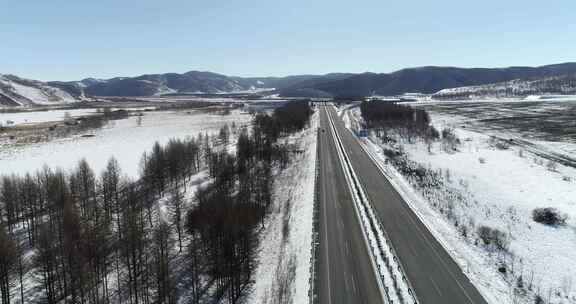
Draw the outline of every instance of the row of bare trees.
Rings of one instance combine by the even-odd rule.
[[[172,140],[163,146],[156,143],[150,153],[145,153],[142,159],[142,177],[135,182],[123,175],[117,161],[111,158],[104,172],[98,177],[85,160],[81,160],[76,168],[70,172],[46,167],[35,174],[3,176],[0,185],[0,278],[2,285],[2,303],[10,303],[12,281],[17,272],[19,279],[22,302],[31,302],[24,297],[23,275],[38,278],[38,283],[45,296],[37,301],[45,303],[108,303],[112,301],[134,303],[163,303],[174,302],[174,297],[166,295],[167,285],[166,280],[169,250],[168,244],[171,228],[162,222],[154,210],[155,203],[169,191],[178,192],[185,190],[186,180],[201,169],[201,147],[205,141],[202,137],[183,140]]]
[[[388,140],[388,132],[392,130],[398,133],[401,137],[406,139],[411,142],[415,139],[422,138],[428,142],[438,139],[440,134],[434,127],[430,125],[431,120],[428,113],[422,109],[416,109],[408,105],[404,105],[391,102],[381,101],[363,101],[360,106],[362,117],[367,127],[373,129],[378,137]]]
[[[278,142],[279,137],[303,129],[308,122],[312,112],[307,102],[294,102],[277,109],[272,115],[260,114],[255,116],[252,132],[245,130],[239,134],[236,146],[236,154],[232,155],[224,152],[208,152],[209,173],[213,181],[210,185],[199,189],[196,193],[197,206],[186,213],[186,228],[190,242],[188,253],[192,272],[202,271],[215,283],[217,299],[229,303],[237,303],[242,297],[253,282],[253,271],[255,267],[255,251],[258,240],[257,236],[266,214],[272,202],[273,177],[272,168],[283,168],[289,160],[287,147]],[[192,286],[192,298],[198,299],[196,291],[202,290],[202,286]]]

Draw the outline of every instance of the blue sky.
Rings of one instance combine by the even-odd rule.
[[[542,65],[576,60],[576,2],[572,0],[527,1],[505,0],[464,1],[448,0],[427,1],[355,0],[289,0],[285,1],[263,0],[240,1],[234,0],[163,0],[103,0],[95,1],[73,0],[23,0],[3,2],[0,12],[0,73],[9,73],[42,80],[73,80],[88,77],[102,78],[137,75],[145,73],[182,72],[193,70],[208,70],[229,75],[258,76],[338,72],[390,72],[401,68],[428,65],[475,67],[501,67],[515,65]]]

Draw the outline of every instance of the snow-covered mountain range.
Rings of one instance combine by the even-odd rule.
[[[0,107],[44,105],[50,105],[74,103],[82,100],[82,94],[76,96],[63,89],[44,82],[22,78],[12,75],[6,75],[0,74]]]
[[[213,94],[246,91],[251,89],[262,88],[265,84],[258,79],[251,79],[236,77],[232,77],[216,73],[199,71],[191,71],[182,74],[176,73],[152,74],[148,74],[135,77],[119,77],[108,79],[101,79],[89,78],[78,81],[66,82],[50,82],[50,84],[57,84],[63,86],[67,86],[67,90],[69,89],[80,90],[90,96],[155,96],[169,94],[191,94],[200,93]]]
[[[288,97],[359,97],[375,95],[397,95],[409,92],[432,94],[435,99],[459,99],[505,97],[518,97],[545,94],[576,94],[576,62],[536,67],[516,67],[487,69],[481,68],[425,67],[405,69],[391,73],[364,73],[360,74],[346,73],[335,73],[323,75],[297,75],[282,77],[235,77],[210,72],[194,71],[183,73],[148,74],[134,77],[119,77],[108,79],[87,78],[79,81],[58,81],[44,82],[26,79],[11,75],[0,75],[0,106],[24,106],[61,104],[81,101],[94,96],[154,96],[170,94],[192,94],[196,93],[213,94],[254,91],[258,89],[275,89],[275,93]]]

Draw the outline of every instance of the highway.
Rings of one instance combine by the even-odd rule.
[[[324,131],[320,131],[318,144],[319,154],[319,181],[318,185],[319,213],[319,236],[320,244],[319,248],[318,291],[318,303],[327,304],[352,303],[383,303],[383,297],[378,286],[375,274],[349,190],[337,152],[325,110],[320,112],[321,127]]]
[[[325,137],[331,136],[326,120],[326,112],[329,111],[349,158],[362,186],[393,246],[420,303],[425,304],[469,303],[484,304],[485,300],[446,251],[397,192],[362,148],[353,134],[347,130],[333,107],[321,107],[321,125],[326,131],[319,141],[321,167],[320,182],[320,193],[324,195],[321,206],[324,210],[319,215],[329,217],[321,225],[321,237],[328,237],[327,244],[320,239],[321,247],[328,256],[321,271],[329,271],[328,280],[323,280],[326,276],[321,272],[320,280],[321,290],[327,289],[332,291],[327,293],[331,298],[322,297],[320,303],[377,303],[369,299],[377,290],[369,282],[370,263],[361,240],[361,232],[353,231],[360,228],[356,219],[346,214],[355,212],[349,197],[337,189],[348,189],[339,168],[334,168],[338,163],[334,144]],[[337,278],[342,275],[355,278],[356,288],[363,288],[356,294],[362,296],[361,301],[354,297],[345,297],[351,289],[344,286],[346,279]],[[347,248],[349,244],[353,258],[346,258],[342,247]],[[337,262],[336,270],[329,266]],[[342,225],[336,224],[341,220],[345,220]],[[336,207],[330,204],[335,200]]]

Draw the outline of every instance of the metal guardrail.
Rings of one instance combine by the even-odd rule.
[[[309,301],[310,304],[319,304],[319,299],[318,294],[319,288],[318,279],[319,259],[318,257],[319,253],[319,217],[319,186],[318,188],[319,180],[319,160],[320,152],[318,143],[320,138],[320,133],[318,128],[317,133],[317,144],[315,170],[314,202],[313,205],[313,225],[311,245],[310,278]]]
[[[393,246],[389,240],[389,236],[388,238],[387,234],[385,240],[389,247],[393,255],[394,259],[397,259],[397,262],[399,270],[402,275],[402,279],[409,287],[408,291],[412,298],[415,304],[417,304],[418,300],[415,293],[414,294],[414,289],[412,285],[406,276],[406,272],[401,262],[396,257],[398,256]],[[360,143],[358,143],[364,152],[368,155],[371,160],[377,167],[382,174],[386,179],[391,180],[391,178],[385,171],[382,166],[378,162],[372,153],[367,149]],[[384,234],[386,234],[386,232],[382,226],[381,222],[377,222]]]
[[[388,287],[384,285],[384,279],[381,274],[381,270],[379,265],[377,262],[377,257],[381,254],[378,254],[374,251],[380,249],[374,247],[370,241],[368,234],[371,232],[374,234],[374,229],[365,225],[372,225],[364,221],[362,215],[362,211],[366,212],[365,204],[361,199],[361,192],[356,181],[353,177],[353,170],[350,164],[333,121],[330,112],[326,112],[330,126],[329,127],[333,133],[333,140],[336,146],[337,151],[348,186],[351,193],[355,212],[361,227],[362,234],[368,251],[371,263],[375,272],[378,277],[377,283],[385,304],[394,303],[390,298]]]
[[[377,236],[379,230],[383,235],[384,245],[378,236],[376,239],[377,246],[389,274],[392,278],[393,287],[398,298],[401,303],[408,303],[409,299],[403,298],[401,288],[397,285],[402,281],[407,287],[407,291],[413,303],[417,304],[418,301],[411,285],[407,279],[403,268],[392,245],[389,240],[379,220],[373,212],[371,205],[364,194],[347,155],[345,151],[342,142],[329,113],[328,115],[330,123],[335,133],[335,140],[339,149],[342,154],[344,165],[349,172],[350,178],[352,182],[351,188],[357,193],[358,197],[369,216],[367,216],[369,228]],[[396,265],[401,276],[399,279],[394,273],[394,267],[390,261],[390,257],[386,257],[384,244],[388,249],[392,259]],[[389,286],[383,286],[387,303],[393,303],[389,293]],[[381,277],[378,283],[383,284],[384,278],[381,273],[380,265],[376,264],[378,273]]]

